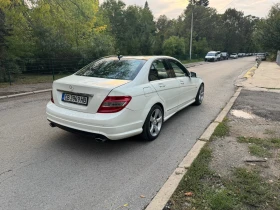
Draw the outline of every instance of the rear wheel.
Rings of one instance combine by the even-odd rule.
[[[200,87],[196,96],[194,104],[197,105],[201,105],[203,101],[204,97],[204,86],[203,82],[200,86]]]
[[[147,117],[143,127],[143,131],[141,135],[142,138],[147,141],[152,141],[156,139],[159,135],[161,131],[163,123],[163,112],[162,108],[158,105],[154,105],[151,109]]]

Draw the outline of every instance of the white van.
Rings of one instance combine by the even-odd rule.
[[[205,57],[205,61],[217,61],[221,60],[221,52],[219,51],[210,51],[210,53],[209,51]]]

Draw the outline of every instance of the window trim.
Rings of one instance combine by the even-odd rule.
[[[162,79],[161,79],[150,81],[149,78],[150,73],[151,69],[152,66],[155,61],[162,60],[165,65],[166,65],[165,67],[166,69],[166,66],[169,67],[170,67],[170,65],[168,61],[168,59],[164,58],[158,58],[154,60],[153,61],[150,66],[148,76],[148,81],[150,82],[154,82],[166,80],[171,79],[175,79],[177,78],[175,73],[172,67],[171,68],[171,69],[173,72],[175,76],[176,77],[170,77]]]
[[[171,61],[173,61],[176,65],[176,63],[180,64],[177,66],[181,67],[179,66],[183,67],[181,69],[185,74],[186,77],[190,77],[190,73],[187,69],[187,68],[182,65],[184,64],[182,64],[178,61],[174,59],[168,59],[168,64],[172,70],[173,70],[175,75],[176,75],[176,74],[170,62]],[[175,78],[180,78],[176,76]]]

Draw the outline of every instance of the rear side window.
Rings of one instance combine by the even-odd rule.
[[[152,63],[149,74],[149,81],[153,81],[158,80],[172,78],[176,77],[174,72],[168,65],[165,60],[163,60],[159,59],[161,60],[157,60]]]
[[[134,59],[120,59],[120,60],[112,58],[106,58],[96,61],[95,61],[86,66],[77,72],[76,75],[81,76],[95,77],[100,78],[113,79],[128,80],[132,80],[136,77],[140,70],[146,62],[146,60]]]

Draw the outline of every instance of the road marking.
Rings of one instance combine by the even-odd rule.
[[[258,63],[256,63],[252,68],[247,71],[243,77],[243,78],[247,78],[248,79],[252,77],[253,77],[253,76],[255,72],[258,68]]]

